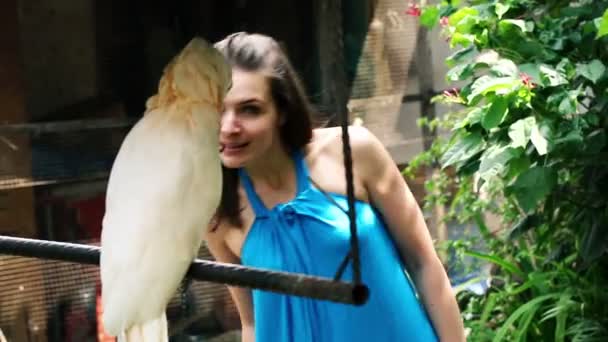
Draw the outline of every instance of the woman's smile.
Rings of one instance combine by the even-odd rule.
[[[220,146],[220,152],[225,155],[234,155],[238,154],[244,150],[249,144],[250,143],[247,142],[243,143],[222,143]]]

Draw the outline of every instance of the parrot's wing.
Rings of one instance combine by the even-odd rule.
[[[201,132],[191,129],[185,120],[179,121],[169,115],[158,113],[149,113],[128,134],[116,158],[108,185],[106,205],[101,241],[102,249],[100,265],[104,314],[104,324],[109,332],[118,333],[131,325],[159,316],[178,287],[191,261],[195,258],[201,243],[204,230],[218,205],[221,192],[221,171],[217,146],[201,140]]]

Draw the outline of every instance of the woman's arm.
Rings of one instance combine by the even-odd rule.
[[[358,127],[348,130],[352,137],[353,164],[361,177],[371,200],[375,206],[382,214],[410,274],[414,281],[423,303],[435,329],[441,341],[465,341],[464,329],[457,303],[447,275],[434,248],[432,240],[420,209],[415,199],[390,155],[379,140],[365,128]]]
[[[238,310],[241,323],[242,342],[255,342],[253,311],[251,292],[249,289],[231,286],[228,286],[228,289]],[[208,249],[217,261],[229,263],[240,263],[239,259],[226,245],[223,232],[226,228],[220,226],[215,231],[206,233],[206,241]]]

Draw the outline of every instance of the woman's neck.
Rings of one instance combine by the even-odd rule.
[[[251,179],[257,186],[273,190],[277,190],[292,186],[296,178],[295,165],[290,155],[281,147],[270,150],[265,156],[245,167],[247,173]]]

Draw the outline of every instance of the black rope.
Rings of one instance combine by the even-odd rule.
[[[228,263],[223,263],[205,260],[197,259],[191,264],[186,276],[194,279],[235,286],[260,289],[284,294],[357,305],[362,305],[367,301],[369,293],[368,288],[364,285],[333,280],[329,278],[316,277],[297,273],[280,272]],[[0,254],[12,255],[81,263],[95,265],[99,264],[101,248],[96,246],[41,240],[10,237],[0,235]]]
[[[356,211],[354,203],[354,190],[353,171],[351,150],[349,133],[348,132],[348,116],[346,112],[343,116],[342,125],[342,135],[345,171],[347,186],[347,196],[348,210],[350,225],[350,235],[351,250],[350,255],[352,260],[353,274],[353,279],[356,284],[361,284],[360,262],[358,237],[356,219]]]
[[[326,199],[341,210],[345,215],[349,215],[348,211],[345,209],[332,197],[310,177],[308,178],[312,185],[318,189],[322,193]],[[335,281],[340,280],[347,266],[349,261],[352,257],[351,251],[349,250],[341,262],[333,278]]]
[[[341,205],[336,202],[337,201],[323,189],[310,177],[308,177],[308,178],[312,185],[318,189],[324,196],[327,200],[340,209],[344,214],[348,216],[348,211],[341,206]]]
[[[348,84],[346,74],[344,52],[343,21],[342,14],[343,0],[322,1],[319,5],[320,39],[322,46],[320,56],[322,60],[321,71],[324,76],[323,82],[329,96],[324,100],[325,104],[332,107],[341,126],[346,186],[346,192],[348,207],[348,215],[350,223],[350,252],[352,263],[354,283],[361,284],[361,277],[359,255],[359,248],[354,201],[354,188],[350,139],[348,130],[349,120],[347,107],[348,93]]]
[[[352,260],[353,278],[355,284],[361,284],[360,257],[356,218],[353,172],[353,163],[349,132],[349,117],[346,105],[347,96],[346,91],[346,77],[343,63],[334,64],[337,79],[342,82],[336,88],[336,101],[338,113],[341,120],[342,141],[343,149],[346,184],[346,188],[348,208],[348,213],[350,225],[350,240],[351,250],[349,254]],[[342,10],[342,1],[336,1],[339,5],[337,9],[340,11],[338,15],[340,19],[337,23],[336,40],[336,45],[338,56],[343,58],[343,36],[341,27],[342,23],[341,8]]]
[[[345,270],[349,260],[350,260],[352,256],[350,250],[345,256],[339,266],[333,278],[334,281],[336,281],[340,280]]]

